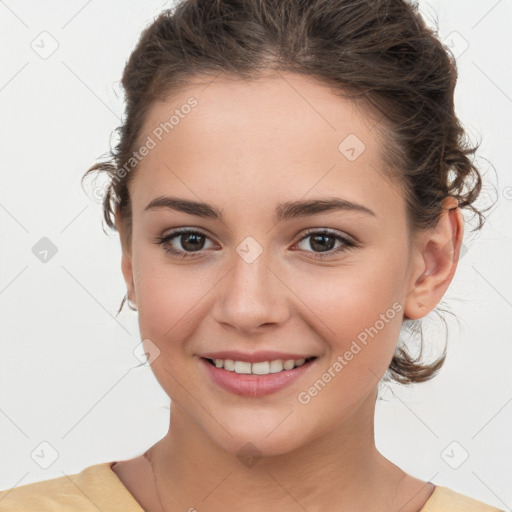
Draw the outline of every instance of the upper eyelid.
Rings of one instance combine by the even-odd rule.
[[[313,234],[319,233],[323,233],[329,235],[347,239],[352,242],[356,243],[358,241],[354,237],[346,233],[335,230],[331,228],[310,228],[306,230],[306,231],[299,240],[300,241],[309,236]]]
[[[293,243],[295,244],[300,242],[314,234],[323,233],[338,238],[345,239],[355,245],[358,244],[358,240],[352,236],[344,232],[340,232],[331,228],[320,227],[316,228],[309,228]],[[180,228],[176,228],[167,234],[161,236],[162,239],[168,238],[172,241],[182,235],[192,232],[196,232],[208,238],[212,243],[216,244],[215,240],[213,240],[211,236],[201,228],[191,227],[184,227]]]

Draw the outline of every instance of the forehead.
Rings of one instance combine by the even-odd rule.
[[[238,200],[256,206],[262,199],[279,201],[300,198],[307,194],[311,198],[336,192],[348,199],[360,200],[364,197],[377,208],[382,199],[382,187],[387,186],[396,195],[396,187],[385,174],[381,153],[383,144],[376,126],[378,122],[356,103],[333,93],[328,87],[308,77],[287,73],[280,73],[255,80],[217,79],[193,83],[166,100],[152,104],[139,137],[139,142],[152,147],[141,160],[130,188],[134,209],[142,210],[155,196],[167,193],[192,199],[205,198],[213,194],[221,201],[228,200],[233,204]]]

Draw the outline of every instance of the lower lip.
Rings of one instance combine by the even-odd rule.
[[[241,374],[213,366],[206,358],[201,358],[201,362],[205,367],[207,372],[215,383],[224,389],[234,394],[247,396],[258,397],[270,394],[278,391],[282,389],[296,381],[305,374],[316,360],[316,359],[311,360],[298,367],[291,370],[285,370],[280,372],[263,375],[245,374]]]

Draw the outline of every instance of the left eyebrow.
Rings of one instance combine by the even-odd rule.
[[[375,213],[370,209],[358,203],[336,197],[332,198],[293,201],[280,204],[276,209],[275,218],[278,221],[312,215],[317,215],[332,211],[348,211],[361,212],[372,216],[377,217]]]
[[[332,211],[351,211],[364,213],[376,217],[378,216],[370,209],[358,203],[336,197],[330,198],[291,201],[283,203],[277,206],[275,210],[274,217],[276,221],[280,221],[307,216],[317,215]],[[168,196],[159,196],[151,201],[145,208],[144,211],[161,208],[171,209],[177,211],[205,218],[210,218],[216,220],[223,220],[223,216],[222,211],[214,206],[207,203],[191,200]]]

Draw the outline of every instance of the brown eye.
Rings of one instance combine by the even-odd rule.
[[[313,250],[322,252],[331,250],[334,248],[336,241],[335,237],[330,235],[320,234],[318,235],[312,235],[308,237],[310,240],[309,244]]]
[[[182,239],[181,240],[181,247],[187,251],[195,251],[200,250],[203,248],[205,240],[203,235],[195,233],[190,233],[186,234],[177,235],[178,240]]]
[[[327,230],[311,231],[299,241],[299,244],[309,239],[309,242],[304,245],[308,246],[314,251],[308,251],[307,248],[301,248],[307,252],[312,252],[312,257],[318,259],[331,257],[340,253],[351,249],[357,247],[356,243],[337,233]],[[341,245],[335,248],[335,243],[340,241]]]
[[[167,253],[183,257],[193,256],[193,253],[200,253],[205,247],[205,242],[210,239],[202,232],[195,230],[182,228],[173,231],[165,236],[156,238],[155,243],[160,244]]]

